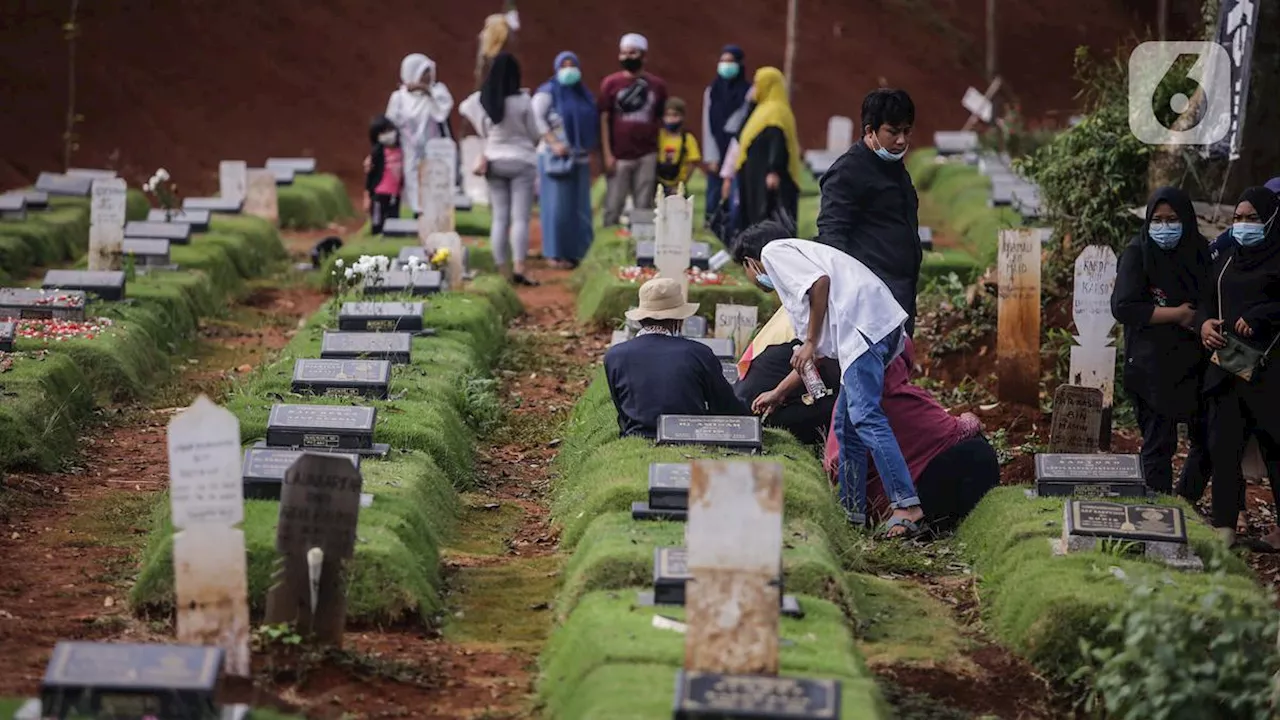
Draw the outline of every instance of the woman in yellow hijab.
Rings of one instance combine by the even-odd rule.
[[[755,73],[753,86],[749,96],[755,103],[738,140],[740,148],[737,162],[740,198],[741,227],[749,227],[772,216],[780,208],[794,221],[797,215],[801,161],[795,118],[788,100],[782,73],[774,67],[762,67]]]

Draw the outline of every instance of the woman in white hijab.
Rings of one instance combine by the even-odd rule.
[[[447,120],[453,107],[454,101],[447,87],[436,79],[436,64],[423,54],[415,53],[406,56],[402,61],[400,74],[401,84],[390,96],[385,114],[399,129],[404,158],[404,194],[416,217],[421,212],[418,182],[418,165],[424,154],[427,140],[438,137],[450,137]]]

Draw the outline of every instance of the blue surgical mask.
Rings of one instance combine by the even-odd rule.
[[[558,83],[563,86],[571,86],[580,82],[581,78],[581,71],[578,67],[572,66],[567,67],[563,67],[558,70],[556,75]]]
[[[876,138],[876,143],[877,147],[874,152],[881,160],[888,162],[898,162],[902,160],[910,147],[904,149],[900,154],[894,154],[879,144],[878,138]]]
[[[717,66],[717,72],[720,77],[727,80],[731,80],[737,77],[740,72],[740,65],[735,62],[720,62]]]
[[[1257,223],[1238,222],[1233,224],[1231,231],[1234,239],[1241,247],[1249,247],[1254,246],[1262,242],[1266,236],[1264,223]]]
[[[767,274],[763,273],[756,274],[756,283],[766,290],[773,291],[776,289],[773,281]]]
[[[1160,249],[1169,250],[1175,248],[1178,244],[1182,236],[1183,230],[1181,222],[1175,223],[1152,223],[1149,225],[1148,232],[1150,238]]]

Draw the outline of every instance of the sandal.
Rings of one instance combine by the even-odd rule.
[[[531,279],[520,273],[513,274],[513,281],[518,285],[529,287],[536,287],[541,285],[538,281]]]
[[[892,517],[883,525],[879,534],[883,539],[892,540],[909,540],[914,539],[922,535],[924,531],[921,526],[923,522],[919,523],[900,517]],[[896,527],[903,527],[906,531],[900,534],[890,535],[889,531]]]

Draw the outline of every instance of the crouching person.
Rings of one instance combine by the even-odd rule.
[[[685,303],[681,284],[672,278],[654,278],[640,287],[638,308],[627,312],[628,319],[638,322],[641,327],[634,338],[609,349],[604,360],[607,382],[617,412],[620,435],[655,438],[658,421],[661,415],[745,415],[749,413],[723,375],[720,364],[711,349],[701,343],[679,336],[683,321],[697,312],[697,304]]]

